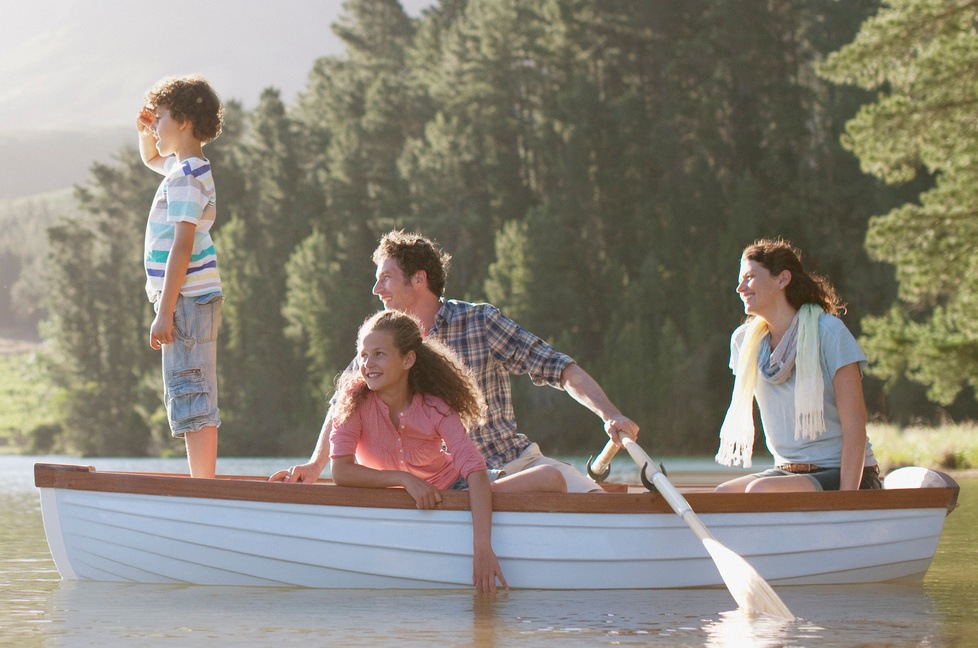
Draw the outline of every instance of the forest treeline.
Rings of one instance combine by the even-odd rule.
[[[293,103],[269,88],[252,111],[229,101],[224,133],[204,150],[214,165],[219,201],[216,243],[226,296],[219,355],[223,455],[301,455],[311,451],[335,375],[353,359],[356,327],[381,304],[372,295],[372,251],[383,232],[402,227],[436,238],[453,256],[447,296],[495,303],[507,314],[569,354],[598,379],[617,405],[642,426],[647,445],[658,453],[710,453],[730,395],[729,334],[744,316],[735,291],[740,249],[757,237],[783,236],[804,248],[808,265],[833,279],[850,307],[845,322],[858,335],[867,316],[877,337],[865,340],[886,370],[866,382],[870,413],[893,420],[933,416],[937,402],[954,415],[975,413],[972,393],[954,389],[925,398],[924,388],[906,380],[914,326],[928,326],[927,314],[952,303],[953,291],[907,293],[897,252],[877,230],[873,259],[865,245],[874,220],[941,188],[943,167],[914,161],[905,150],[903,173],[889,178],[867,162],[873,154],[847,122],[886,93],[899,90],[880,51],[875,75],[858,76],[843,50],[880,9],[878,2],[711,0],[656,2],[560,0],[443,0],[419,18],[408,17],[396,0],[348,0],[334,29],[346,46],[345,55],[313,61],[306,89]],[[134,148],[126,148],[114,164],[93,166],[91,181],[76,192],[81,213],[50,226],[43,286],[49,376],[60,386],[57,449],[89,455],[140,455],[171,447],[160,397],[159,357],[147,343],[152,311],[144,296],[141,254],[146,214],[159,177],[143,167]],[[515,387],[520,426],[551,453],[598,451],[600,422],[563,395],[519,379]],[[894,238],[905,248],[942,244]]]

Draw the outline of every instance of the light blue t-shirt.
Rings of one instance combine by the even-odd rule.
[[[832,383],[837,371],[848,364],[858,363],[861,372],[867,363],[866,357],[855,339],[840,319],[824,313],[818,321],[821,371],[824,383],[824,417],[826,431],[815,440],[795,439],[795,423],[794,390],[796,378],[795,370],[782,384],[769,383],[759,376],[755,392],[768,449],[774,457],[775,465],[794,463],[808,463],[830,468],[840,467],[842,458],[842,429]],[[740,348],[743,343],[748,324],[744,324],[735,330],[731,338],[731,353],[730,366],[736,375]],[[766,364],[771,356],[770,336],[766,336],[762,342],[759,357]],[[877,463],[867,439],[864,465],[869,466]]]

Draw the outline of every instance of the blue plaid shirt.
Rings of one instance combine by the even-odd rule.
[[[487,424],[469,431],[490,468],[497,469],[518,457],[532,441],[518,431],[512,404],[510,374],[528,374],[536,386],[548,384],[559,389],[562,370],[575,361],[571,357],[558,352],[550,345],[501,314],[497,307],[484,303],[476,304],[453,300],[443,300],[429,334],[446,343],[473,372],[485,397],[487,406]]]

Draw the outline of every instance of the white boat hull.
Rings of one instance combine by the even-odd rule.
[[[471,515],[465,509],[420,511],[412,508],[338,505],[48,487],[39,483],[43,519],[52,555],[63,578],[84,580],[330,588],[470,588],[472,568]],[[502,510],[493,515],[493,544],[510,587],[544,589],[632,589],[724,586],[713,560],[682,519],[668,511],[622,513],[562,511],[553,512]],[[841,508],[828,510],[699,512],[701,520],[723,544],[745,558],[765,580],[774,585],[878,582],[922,577],[935,553],[949,506],[934,505],[917,508]],[[660,499],[654,494],[589,496],[639,498],[645,503]],[[334,486],[277,485],[285,489],[338,489]],[[183,483],[213,481],[171,477]]]

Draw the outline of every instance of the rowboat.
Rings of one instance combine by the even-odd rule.
[[[247,586],[296,586],[318,588],[471,588],[472,536],[467,492],[447,492],[436,510],[416,510],[412,498],[401,489],[363,489],[338,486],[325,479],[313,484],[272,483],[261,477],[222,476],[210,480],[172,474],[99,471],[87,466],[36,463],[35,484],[39,490],[44,527],[53,558],[63,579]],[[947,474],[908,467],[889,474],[883,491],[773,494],[720,494],[705,486],[685,485],[682,494],[719,541],[741,555],[772,585],[866,583],[922,578],[935,554],[946,517],[956,505],[959,487]],[[710,554],[659,494],[638,486],[612,484],[601,494],[537,493],[493,494],[493,545],[511,589],[638,589],[720,587],[723,583]]]

